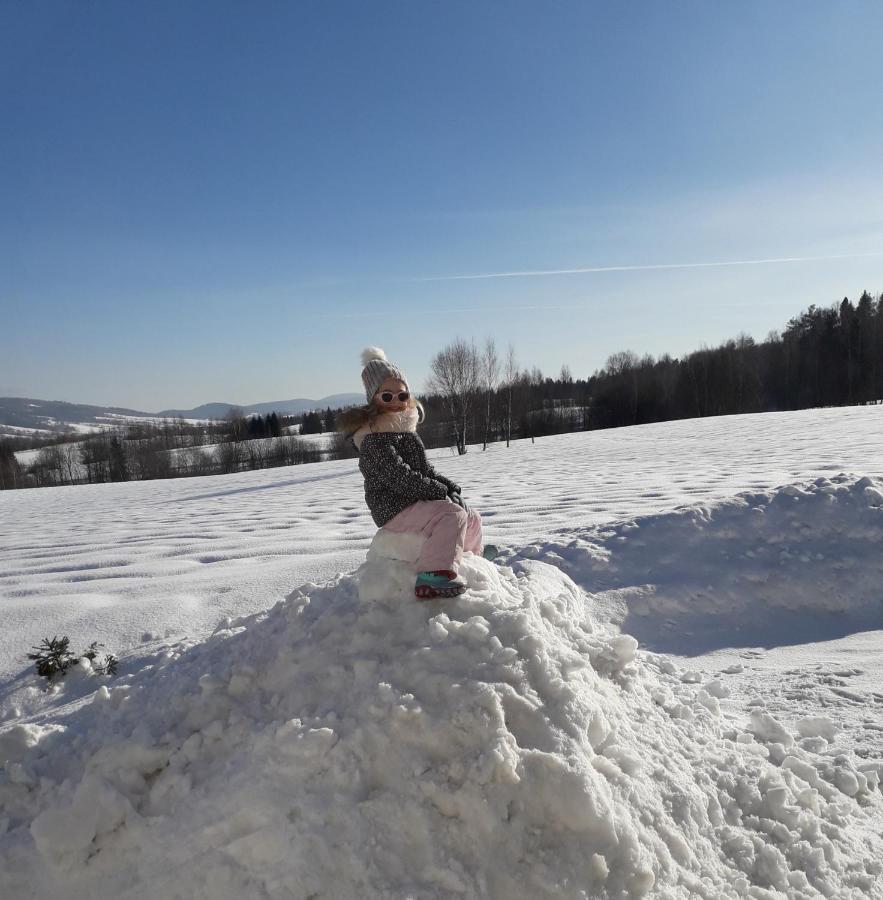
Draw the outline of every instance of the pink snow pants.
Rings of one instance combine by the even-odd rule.
[[[382,527],[393,533],[421,533],[426,539],[416,565],[417,571],[457,570],[463,552],[468,551],[480,555],[482,551],[482,536],[481,519],[477,510],[470,508],[468,513],[460,506],[448,500],[417,501],[405,509]]]

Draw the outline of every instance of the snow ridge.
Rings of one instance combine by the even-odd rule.
[[[563,530],[556,536],[504,553],[503,560],[540,559],[561,568],[586,590],[607,619],[652,649],[691,655],[720,646],[766,646],[819,640],[870,629],[883,629],[883,606],[880,587],[883,582],[883,480],[843,474],[784,485],[769,491],[748,491],[718,502],[685,506],[671,512],[638,517],[607,525]]]

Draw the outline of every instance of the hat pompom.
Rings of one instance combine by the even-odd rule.
[[[363,350],[361,356],[363,367],[373,360],[387,361],[387,358],[383,348],[373,347],[368,347]]]

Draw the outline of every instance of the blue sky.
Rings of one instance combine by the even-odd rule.
[[[317,2],[4,2],[0,17],[0,394],[157,409],[217,401],[247,403],[360,389],[358,355],[365,344],[380,344],[420,388],[431,356],[456,336],[514,344],[521,363],[555,375],[566,362],[575,375],[588,376],[617,350],[676,355],[746,332],[760,339],[807,306],[883,290],[883,6],[876,2]],[[609,268],[614,271],[462,279],[455,276]],[[738,261],[751,264],[678,268],[671,265]]]

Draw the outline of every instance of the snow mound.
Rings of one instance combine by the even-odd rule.
[[[267,613],[224,624],[208,641],[177,651],[50,715],[0,731],[0,896],[41,897],[226,898],[663,898],[883,898],[880,765],[807,752],[772,716],[756,708],[739,729],[724,727],[717,692],[690,682],[665,658],[637,651],[635,638],[598,628],[584,593],[559,568],[531,559],[503,568],[467,555],[462,568],[471,589],[455,601],[419,604],[392,582],[385,598],[368,601],[359,598],[360,573],[301,588]]]
[[[561,568],[592,596],[603,616],[653,650],[691,655],[724,646],[769,646],[823,640],[883,627],[883,481],[843,474],[799,484],[789,484],[768,492],[747,492],[713,504],[692,506],[605,526],[569,530],[564,536],[510,552],[503,560],[511,563],[520,558],[542,559]]]

